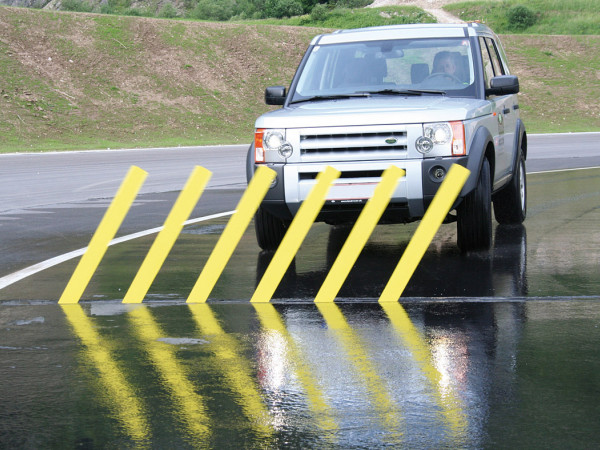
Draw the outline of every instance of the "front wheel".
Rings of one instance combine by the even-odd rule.
[[[493,203],[496,220],[501,224],[520,224],[526,219],[526,177],[525,160],[523,154],[521,153],[517,164],[517,168],[510,183],[503,189],[495,195]]]
[[[285,234],[289,224],[283,220],[278,218],[271,214],[260,206],[255,216],[255,229],[258,245],[264,250],[272,251],[277,249],[281,242]]]
[[[490,165],[488,160],[484,159],[477,184],[475,189],[463,199],[457,210],[457,242],[459,247],[462,251],[479,250],[487,250],[491,247],[492,233],[491,200],[491,180]]]

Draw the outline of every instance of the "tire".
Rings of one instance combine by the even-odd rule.
[[[495,216],[498,223],[503,224],[522,224],[526,217],[527,207],[526,205],[527,201],[526,177],[525,160],[522,153],[520,153],[516,171],[508,186],[503,189],[494,196],[493,204]]]
[[[486,157],[483,162],[477,183],[475,189],[463,199],[457,210],[457,242],[460,249],[464,252],[472,250],[490,250],[492,238],[491,191],[491,181],[490,164]]]
[[[272,251],[276,250],[280,244],[288,227],[288,223],[283,220],[276,217],[268,212],[260,206],[255,216],[255,230],[258,244],[263,250]]]

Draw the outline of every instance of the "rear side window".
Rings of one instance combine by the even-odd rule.
[[[494,69],[495,76],[504,75],[506,74],[500,58],[499,56],[497,47],[494,41],[490,37],[485,39],[488,49],[488,51],[491,57],[492,62]]]
[[[499,56],[497,48],[494,42],[491,38],[486,38],[480,37],[479,40],[480,44],[483,67],[484,80],[486,89],[490,87],[490,81],[492,77],[507,74]]]

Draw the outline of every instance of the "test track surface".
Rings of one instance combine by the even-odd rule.
[[[113,177],[129,165],[139,162],[149,170],[151,183],[145,187],[146,192],[164,192],[176,189],[185,177],[177,179],[173,177],[188,171],[196,163],[213,170],[215,174],[208,189],[229,188],[240,189],[246,186],[243,171],[246,150],[245,146],[203,148],[131,150],[45,154],[32,155],[26,154],[0,155],[0,161],[10,164],[16,164],[17,168],[6,175],[13,177],[10,190],[3,189],[2,201],[4,212],[0,211],[0,220],[3,215],[34,208],[41,202],[45,204],[53,200],[65,203],[114,192],[120,180]],[[531,135],[529,144],[528,173],[534,173],[600,167],[600,133]],[[84,247],[45,260],[16,271],[0,278],[0,289],[64,262],[81,256],[88,247]],[[44,191],[48,178],[37,188],[35,175],[65,180],[65,185],[53,187],[54,192],[43,200],[39,200],[35,193]],[[158,233],[163,227],[153,227],[148,229],[122,236],[111,241],[110,246]],[[232,215],[235,211],[226,211],[202,216],[186,221],[185,226]],[[99,180],[89,184],[89,170],[96,171]],[[83,172],[76,180],[64,173],[69,170]],[[75,188],[72,184],[84,179],[88,180],[83,187]],[[98,167],[107,168],[108,174],[98,173]],[[72,159],[79,161],[74,168],[67,162]],[[31,165],[35,161],[39,161],[39,171]],[[10,199],[10,192],[16,193],[17,199]],[[62,197],[56,193],[61,192],[67,197]],[[159,176],[151,178],[153,172]],[[27,186],[19,185],[19,180]],[[19,198],[22,206],[18,207]],[[104,164],[100,161],[111,161]]]

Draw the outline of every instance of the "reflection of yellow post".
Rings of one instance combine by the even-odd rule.
[[[137,195],[138,192],[145,180],[147,173],[138,167],[132,166],[100,223],[92,238],[86,251],[80,260],[58,303],[63,304],[69,304],[78,303],[82,295],[108,248],[110,242],[114,237]]]
[[[180,419],[184,422],[195,439],[200,439],[200,443],[204,443],[210,434],[209,420],[205,410],[204,401],[193,384],[186,377],[185,371],[177,361],[174,349],[171,345],[157,341],[163,334],[148,310],[143,307],[129,313],[135,331],[155,367],[166,385],[170,389],[175,400]]]
[[[384,381],[378,376],[376,368],[371,364],[368,354],[361,342],[345,319],[336,303],[326,302],[324,303],[317,303],[317,307],[325,319],[328,327],[334,331],[336,337],[342,346],[349,359],[365,382],[368,392],[372,398],[372,403],[382,420],[383,424],[393,438],[397,439],[401,437],[403,432],[399,431],[403,420],[398,407],[390,399],[390,395],[384,387]]]
[[[457,436],[462,432],[467,432],[467,425],[460,401],[450,389],[445,390],[442,385],[442,376],[439,371],[435,368],[431,361],[431,354],[427,345],[416,328],[414,326],[405,310],[399,302],[385,302],[382,306],[389,318],[395,330],[411,353],[413,357],[431,384],[436,390],[437,395],[435,399],[442,411],[444,421],[450,430],[453,436]]]
[[[286,342],[288,355],[291,363],[295,366],[297,376],[307,395],[309,405],[321,429],[328,432],[335,432],[338,428],[333,416],[331,409],[315,381],[315,377],[311,373],[310,368],[304,360],[299,349],[294,342],[293,338],[289,334],[280,316],[272,304],[254,303],[254,307],[257,312],[263,328],[276,333]],[[332,437],[329,434],[327,438]]]
[[[255,382],[252,377],[250,368],[237,349],[239,345],[237,341],[222,329],[208,304],[196,304],[189,307],[198,326],[203,334],[214,337],[211,345],[229,384],[232,389],[239,394],[241,407],[248,418],[253,421],[258,432],[265,436],[269,436],[273,433],[269,424],[270,420],[268,412],[263,402]]]
[[[162,229],[157,236],[133,281],[124,298],[123,303],[141,303],[169,253],[181,231],[185,222],[195,206],[211,176],[211,172],[197,165],[185,185],[168,216]]]
[[[317,182],[307,197],[302,203],[273,258],[252,297],[250,302],[269,302],[285,273],[289,267],[299,248],[322,207],[324,201],[333,181],[340,176],[340,172],[328,165],[327,168],[317,176]]]
[[[248,186],[237,207],[236,211],[232,216],[213,250],[188,298],[187,303],[201,303],[206,301],[245,231],[274,178],[277,172],[264,166],[260,166]]]
[[[143,413],[143,407],[112,357],[108,348],[107,342],[103,341],[95,329],[91,321],[85,314],[80,305],[64,305],[63,310],[69,322],[86,349],[85,354],[94,364],[100,376],[100,380],[111,402],[110,408],[115,408],[123,427],[132,438],[140,444],[145,440],[149,439],[149,427]]]
[[[393,302],[398,300],[416,269],[424,254],[464,185],[470,173],[467,169],[457,164],[453,164],[414,234],[380,297],[379,302]]]
[[[368,201],[349,235],[318,293],[314,302],[333,302],[336,296],[363,248],[386,208],[400,178],[405,175],[405,171],[391,165],[382,175],[380,182],[377,186],[372,197]]]

